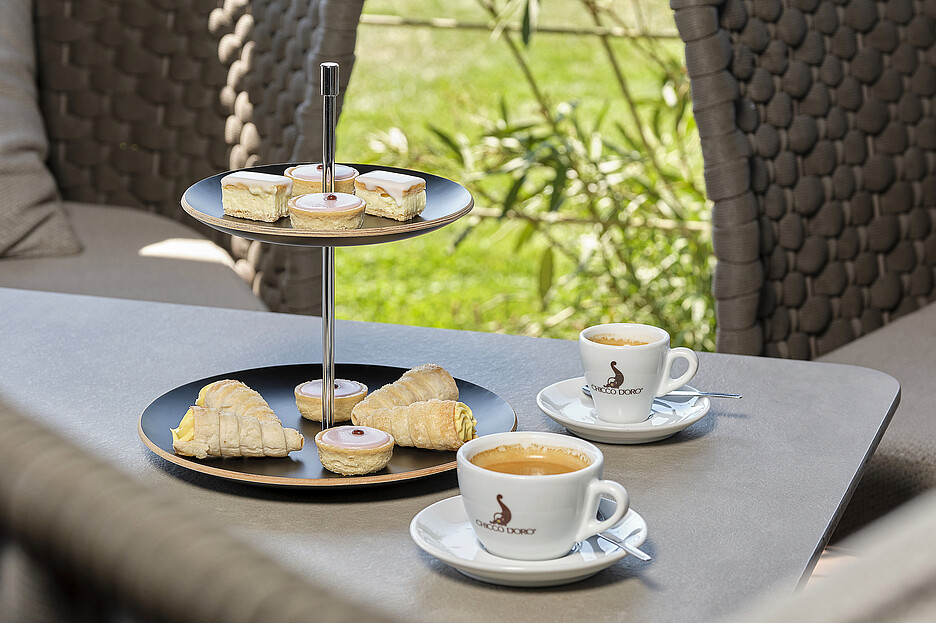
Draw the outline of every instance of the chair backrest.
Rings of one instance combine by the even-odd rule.
[[[387,617],[348,600],[345,596],[313,583],[228,533],[222,522],[178,499],[139,483],[103,460],[84,451],[0,400],[0,581],[0,622],[13,623],[32,621],[190,621],[213,622],[320,621],[324,622],[389,621]]]
[[[49,0],[36,0],[36,34],[41,106],[50,142],[50,165],[64,199],[143,208],[198,226],[178,205],[185,188],[200,179],[227,170],[264,163],[320,160],[322,129],[318,63],[328,60],[340,63],[341,93],[346,89],[353,65],[356,28],[364,0]],[[234,254],[251,261],[254,269],[265,268],[263,279],[257,276],[255,291],[268,287],[276,292],[262,295],[273,310],[301,311],[321,303],[313,296],[307,303],[285,300],[286,292],[306,290],[307,249],[264,250],[265,263],[258,248],[249,253],[243,240]],[[201,230],[230,250],[230,238],[205,228]],[[290,278],[303,287],[291,287]]]
[[[932,229],[936,214],[936,2],[907,0],[670,0],[683,41],[704,159],[707,191],[713,203],[713,243],[718,262],[713,284],[718,328],[717,349],[722,352],[812,359],[924,305],[935,297],[936,235]]]

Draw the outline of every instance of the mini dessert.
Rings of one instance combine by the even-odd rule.
[[[393,436],[398,445],[440,450],[456,450],[463,444],[476,436],[476,422],[469,406],[457,401],[460,393],[452,376],[439,365],[427,364],[410,370],[403,374],[400,379],[373,392],[352,409],[352,422],[356,425],[373,427],[387,432]]]
[[[351,421],[351,409],[364,399],[368,390],[367,386],[357,381],[341,379],[335,379],[334,388],[334,422],[342,422]],[[319,379],[299,384],[295,389],[295,395],[297,407],[301,415],[306,419],[318,422],[323,420],[322,396],[323,380]]]
[[[438,364],[426,364],[407,371],[395,382],[384,386],[374,391],[358,405],[353,410],[353,414],[362,414],[368,411],[389,407],[411,404],[415,402],[426,401],[431,399],[446,400],[457,400],[459,396],[458,388],[453,377]]]
[[[341,426],[325,429],[316,435],[315,440],[322,465],[330,471],[343,475],[360,475],[379,471],[386,466],[391,457],[395,439],[387,432],[364,426]]]
[[[362,199],[346,193],[314,193],[293,197],[288,201],[290,219],[293,228],[313,230],[351,230],[360,228],[363,223],[365,205]]]
[[[284,428],[279,422],[261,421],[253,417],[238,415],[229,411],[221,411],[199,406],[191,406],[183,417],[178,427],[171,430],[174,450],[177,454],[203,459],[209,457],[284,457],[293,451],[303,449],[304,437],[294,429]]]
[[[375,427],[392,435],[397,445],[429,449],[454,451],[473,438],[477,437],[476,428],[477,423],[470,408],[463,403],[452,400],[443,400],[433,399],[431,400],[373,410],[362,413],[353,412],[352,420],[355,425]]]
[[[358,176],[354,183],[356,194],[366,201],[366,214],[402,221],[406,221],[420,214],[426,206],[426,181],[414,176],[388,171],[377,170]]]
[[[228,412],[241,416],[250,417],[263,421],[279,423],[279,419],[259,393],[240,381],[229,379],[225,379],[208,384],[200,390],[195,402],[196,406],[205,407],[222,412]]]
[[[273,222],[287,215],[288,211],[287,203],[292,193],[292,181],[284,176],[248,171],[226,174],[221,181],[223,211],[225,215],[267,222]]]
[[[284,173],[293,183],[292,195],[296,196],[304,194],[324,192],[323,182],[324,168],[323,163],[300,165],[287,168]],[[334,184],[333,191],[354,194],[354,182],[359,173],[355,168],[335,163],[334,170]]]
[[[207,385],[200,390],[194,406],[189,408],[177,428],[171,430],[174,450],[181,455],[203,458],[209,456],[282,457],[293,451],[303,449],[304,437],[296,430],[283,427],[279,419],[259,393],[239,381],[225,379]]]

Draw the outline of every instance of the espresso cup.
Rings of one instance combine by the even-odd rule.
[[[577,543],[612,527],[622,519],[629,507],[629,498],[624,486],[612,481],[602,480],[603,458],[601,451],[589,442],[569,436],[542,432],[506,432],[479,437],[463,445],[457,453],[457,473],[460,490],[466,512],[476,536],[487,551],[494,555],[517,560],[545,560],[559,558],[569,553]],[[597,510],[602,495],[616,501],[615,512],[608,518],[598,521]]]
[[[695,352],[685,347],[670,348],[670,336],[665,330],[653,326],[640,324],[615,323],[592,326],[583,330],[579,337],[580,354],[585,374],[586,383],[591,393],[597,418],[608,423],[628,424],[646,421],[650,415],[653,399],[677,389],[688,382],[698,370],[698,358]],[[671,378],[672,366],[679,359],[687,360],[688,369],[677,378]]]

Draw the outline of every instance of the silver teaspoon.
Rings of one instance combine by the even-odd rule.
[[[622,539],[609,532],[598,532],[597,536],[613,544],[639,559],[646,562],[652,560],[651,556],[647,554],[634,545],[627,543],[628,539],[641,531],[639,527],[633,530],[626,536]],[[605,518],[599,509],[597,513],[597,519],[602,522]]]
[[[604,532],[602,533],[598,533],[597,536],[619,547],[635,557],[642,561],[651,561],[652,557],[638,548],[626,542],[626,539],[622,539],[610,533]],[[639,532],[639,527],[629,534],[626,538],[628,538]]]
[[[709,392],[682,390],[676,390],[670,392],[664,396],[660,396],[660,398],[665,398],[666,396],[683,397],[698,397],[721,398],[739,399],[743,397],[739,394],[719,392]],[[581,389],[587,396],[591,397],[591,392],[589,388],[583,385]]]

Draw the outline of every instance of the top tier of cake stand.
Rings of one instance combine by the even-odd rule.
[[[473,206],[473,199],[470,193],[458,183],[434,175],[402,169],[376,165],[350,164],[362,173],[378,169],[419,176],[426,181],[427,204],[422,214],[408,221],[400,222],[385,218],[366,215],[361,229],[338,231],[319,231],[295,229],[291,227],[289,219],[285,218],[273,223],[266,223],[228,216],[223,213],[220,179],[231,172],[221,173],[197,182],[186,190],[181,201],[183,209],[191,216],[210,227],[235,236],[280,245],[326,247],[366,245],[400,240],[431,232],[455,221],[470,212]],[[298,163],[287,163],[259,166],[242,170],[282,175],[285,169]]]

